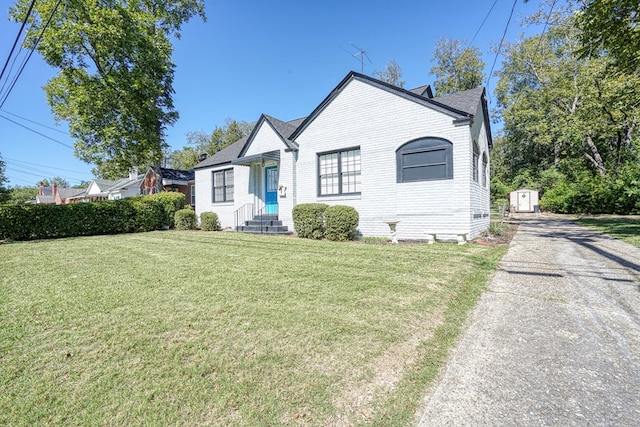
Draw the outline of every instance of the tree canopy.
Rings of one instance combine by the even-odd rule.
[[[111,178],[125,174],[133,166],[159,162],[166,144],[164,140],[166,126],[172,125],[179,118],[172,101],[174,69],[170,37],[179,37],[181,26],[195,15],[204,16],[204,4],[202,0],[114,0],[95,2],[76,0],[42,0],[35,3],[30,19],[32,25],[25,39],[26,48],[35,46],[46,62],[60,72],[43,87],[56,120],[68,121],[71,136],[75,139],[75,155],[83,161],[94,164],[100,175]],[[11,19],[18,22],[25,17],[30,1],[18,0],[10,11]]]
[[[584,57],[598,57],[606,54],[611,60],[615,67],[627,73],[640,73],[640,2],[636,0],[583,0],[581,10],[576,16],[576,24],[581,30],[579,37],[581,42],[579,53]]]
[[[437,42],[434,53],[431,59],[436,63],[429,72],[437,77],[433,85],[438,96],[446,95],[456,92],[475,88],[482,85],[484,78],[484,74],[483,70],[485,65],[481,58],[481,54],[478,48],[470,46],[463,47],[467,41],[442,37]]]
[[[401,80],[403,74],[402,69],[398,63],[394,60],[390,60],[392,61],[387,62],[386,66],[384,70],[377,70],[373,71],[373,76],[378,79],[382,81],[393,85],[398,87],[403,88],[405,84],[405,81]]]
[[[210,156],[245,136],[249,135],[255,125],[244,121],[238,121],[228,118],[222,127],[216,126],[210,135],[202,131],[192,131],[187,134],[187,144],[182,149],[170,152],[167,157],[167,163],[169,167],[177,169],[183,169],[187,170],[193,168],[198,162],[201,154],[206,154]]]
[[[550,25],[546,34],[533,36],[505,47],[505,57],[496,90],[498,110],[504,124],[502,136],[497,139],[492,156],[492,172],[494,179],[513,189],[519,185],[536,186],[543,191],[543,202],[547,208],[568,212],[609,212],[626,213],[640,211],[640,146],[638,131],[640,120],[640,77],[635,73],[609,73],[612,58],[606,55],[590,58],[577,55],[582,45],[579,31],[570,10],[560,10],[547,18]],[[533,15],[530,21],[546,19],[544,14]],[[496,182],[494,188],[505,188]]]

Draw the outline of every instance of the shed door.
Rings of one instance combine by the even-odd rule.
[[[270,214],[278,214],[278,199],[277,195],[278,189],[278,167],[276,166],[265,167],[265,204],[266,206],[265,213]]]
[[[528,192],[518,192],[518,200],[517,211],[520,212],[529,212],[533,211],[531,204],[531,196],[530,192],[526,191]]]

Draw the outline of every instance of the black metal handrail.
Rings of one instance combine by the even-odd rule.
[[[253,219],[254,215],[254,203],[247,203],[235,210],[234,214],[235,226],[235,230],[237,231],[240,224],[244,224],[248,221],[247,217],[250,215],[249,219]]]

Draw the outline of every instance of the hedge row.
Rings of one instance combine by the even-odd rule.
[[[356,237],[356,232],[359,221],[359,216],[357,211],[353,207],[340,205],[330,206],[320,203],[309,203],[295,206],[292,213],[294,223],[294,227],[299,237],[306,238],[319,239],[326,238],[330,240],[339,241],[354,240]]]
[[[21,205],[0,207],[0,239],[21,240],[47,239],[68,237],[149,231],[169,227],[180,202],[184,205],[184,193],[164,193],[172,196],[157,197],[163,195],[141,196],[119,200],[63,205]]]

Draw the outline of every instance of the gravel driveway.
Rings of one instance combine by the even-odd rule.
[[[640,249],[576,225],[565,219],[538,217],[523,220],[494,278],[473,313],[470,325],[455,350],[440,381],[425,398],[423,410],[418,418],[418,426],[505,425],[593,425],[640,426]]]

